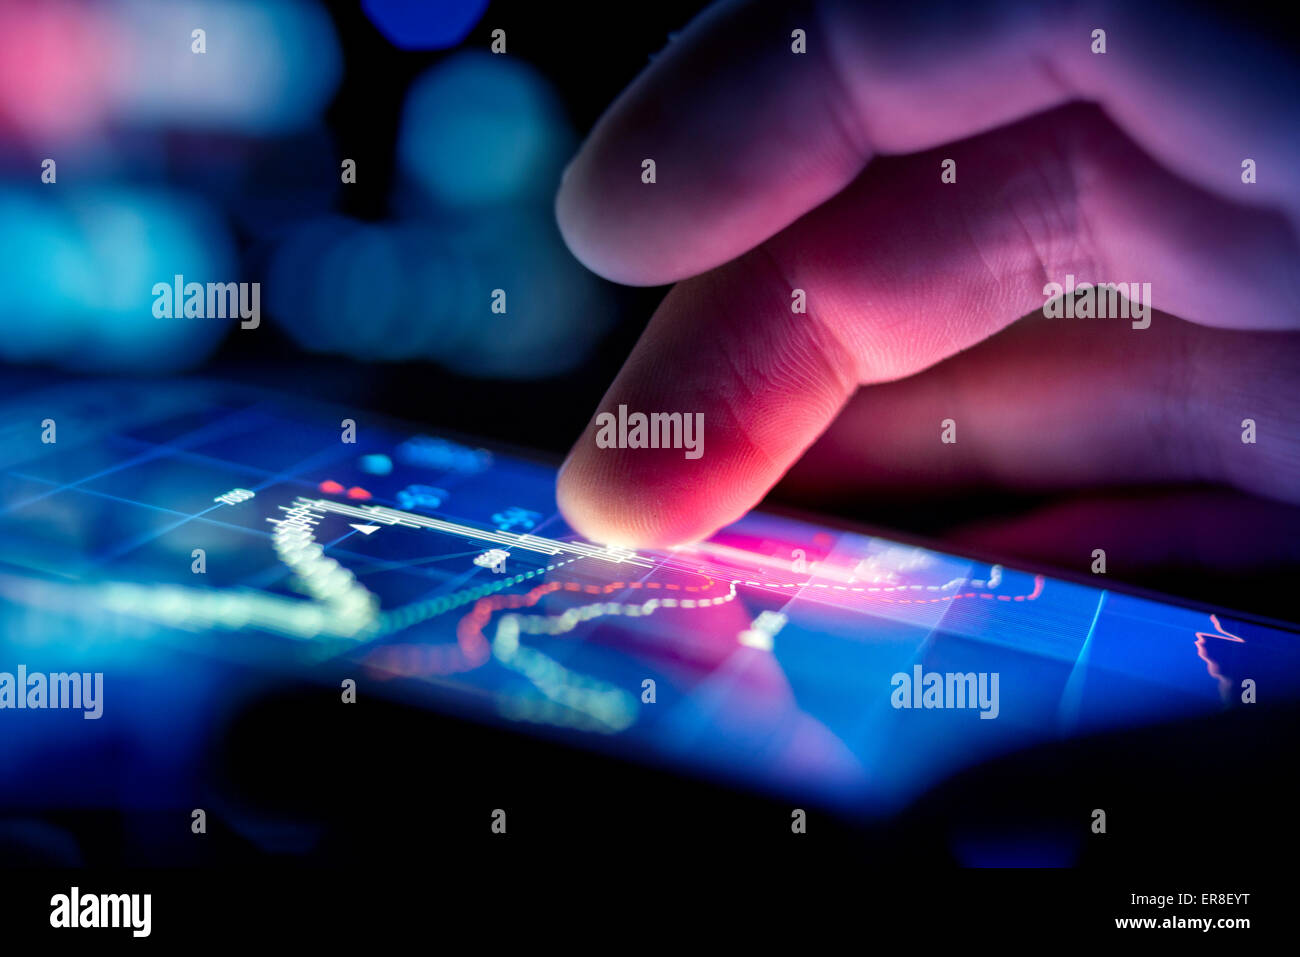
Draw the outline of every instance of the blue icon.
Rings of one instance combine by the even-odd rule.
[[[417,435],[402,443],[397,450],[397,457],[408,464],[443,471],[452,471],[465,474],[472,474],[483,471],[492,464],[491,453],[483,449],[474,449],[443,439]]]
[[[419,508],[432,509],[438,508],[449,495],[445,490],[425,485],[413,484],[404,489],[397,494],[397,499],[401,508],[408,510]]]
[[[492,515],[490,520],[502,531],[527,531],[533,529],[542,517],[540,513],[513,506]]]
[[[391,459],[385,454],[370,454],[362,457],[360,461],[360,468],[368,474],[381,475],[387,475],[391,473],[393,466]]]

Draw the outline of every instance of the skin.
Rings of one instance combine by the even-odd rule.
[[[783,476],[802,490],[870,495],[900,489],[932,495],[975,484],[1047,492],[1140,483],[1211,483],[1285,503],[1300,503],[1300,240],[1300,112],[1296,63],[1232,20],[1153,3],[890,4],[730,2],[708,9],[613,103],[566,171],[556,202],[559,226],[574,255],[601,276],[634,286],[674,283],[597,410],[703,412],[704,455],[688,461],[680,450],[598,449],[594,417],[567,459],[557,484],[559,505],[574,529],[595,541],[655,548],[705,537],[757,504]],[[1045,281],[1150,282],[1155,309],[1150,328],[1135,330],[1126,320],[1044,319]],[[940,421],[957,420],[957,444],[940,443]],[[791,313],[793,288],[807,290],[807,314]],[[1244,157],[1257,161],[1258,183],[1240,181]],[[941,162],[956,159],[957,183],[940,183]],[[794,28],[807,31],[807,54],[790,52]],[[1097,26],[1107,30],[1107,54],[1089,50]],[[641,162],[656,159],[657,183],[641,183]],[[1257,421],[1257,444],[1240,441],[1245,417]]]

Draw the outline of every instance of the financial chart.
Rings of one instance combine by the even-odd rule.
[[[894,809],[961,767],[1041,741],[1233,707],[1247,682],[1272,696],[1294,695],[1300,680],[1294,635],[1285,629],[757,511],[705,541],[660,552],[611,548],[577,538],[556,511],[553,466],[430,429],[217,384],[115,384],[62,386],[5,401],[0,446],[0,666],[104,673],[104,715],[91,729],[71,714],[34,714],[0,745],[6,767],[31,770],[64,743],[133,737],[155,744],[133,759],[159,780],[155,798],[166,801],[168,776],[228,694],[227,664],[278,675],[305,673],[325,661],[354,676],[363,693],[384,695],[775,794],[867,814]],[[39,785],[16,773],[5,786],[12,799]]]

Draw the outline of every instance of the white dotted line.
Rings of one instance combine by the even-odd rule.
[[[496,636],[493,641],[494,653],[498,648],[498,643],[504,640],[506,644],[501,646],[502,651],[508,652],[517,646],[517,635],[521,633],[530,634],[559,635],[572,630],[580,623],[606,615],[621,615],[631,617],[648,616],[660,608],[704,608],[732,601],[737,597],[736,586],[741,582],[731,581],[727,594],[710,598],[694,599],[652,598],[642,603],[599,602],[571,608],[558,615],[527,615],[511,614],[504,616],[498,623]],[[513,631],[514,646],[509,645]]]

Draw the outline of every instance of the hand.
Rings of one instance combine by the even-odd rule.
[[[982,483],[1033,491],[1150,482],[1214,482],[1288,502],[1300,502],[1300,251],[1295,226],[1300,208],[1300,70],[1267,42],[1173,6],[1112,3],[972,5],[930,2],[870,12],[857,4],[747,2],[715,6],[693,23],[610,108],[568,169],[556,203],[561,230],[575,255],[598,274],[629,284],[674,283],[597,411],[704,413],[704,455],[691,460],[679,449],[598,448],[594,419],[571,453],[558,482],[559,505],[577,531],[600,542],[660,547],[706,536],[754,506],[816,441],[794,477],[804,488],[933,491]],[[1086,281],[1149,283],[1156,309],[1146,329],[1122,319],[1044,318],[1045,284]],[[807,53],[791,52],[794,29],[806,30]],[[955,159],[956,183],[940,181],[944,159]],[[796,288],[806,291],[807,314],[791,311]],[[642,182],[642,160],[655,160],[655,183]],[[945,419],[954,420],[956,442],[940,441]],[[1106,30],[1107,52],[1091,51],[1098,28]],[[1242,181],[1246,158],[1253,159],[1258,182]],[[1246,418],[1255,421],[1256,442],[1243,442]]]

